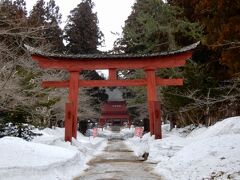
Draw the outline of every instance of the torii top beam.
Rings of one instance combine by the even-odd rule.
[[[190,58],[192,54],[192,50],[200,43],[196,43],[176,51],[148,54],[91,54],[69,55],[57,54],[45,53],[30,47],[27,47],[31,54],[33,60],[37,61],[42,68],[55,69],[64,69],[70,71],[92,70],[101,69],[149,69],[168,68],[177,67],[185,65],[186,59]]]

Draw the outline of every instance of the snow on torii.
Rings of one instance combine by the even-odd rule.
[[[54,54],[42,52],[31,47],[27,46],[33,60],[39,63],[40,67],[50,69],[62,69],[67,70],[70,74],[70,79],[63,81],[44,81],[41,86],[45,88],[50,87],[69,88],[69,93],[68,102],[66,103],[65,116],[65,141],[71,141],[72,137],[77,138],[77,122],[78,92],[80,87],[102,87],[125,86],[147,86],[147,96],[151,135],[155,135],[156,139],[162,138],[161,127],[160,104],[157,100],[156,89],[157,86],[174,86],[183,85],[183,79],[163,79],[155,76],[155,72],[157,69],[164,68],[172,68],[186,65],[185,64],[187,59],[192,56],[192,50],[200,43],[196,43],[176,51],[147,54],[84,54],[74,55]],[[79,79],[79,73],[83,70],[96,70],[99,69],[109,69],[109,76],[108,80],[87,80]],[[126,80],[118,80],[117,75],[117,70],[122,70],[124,69],[143,69],[145,72],[146,78],[142,79]]]

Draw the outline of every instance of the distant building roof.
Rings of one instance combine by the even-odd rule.
[[[127,110],[127,106],[126,101],[108,101],[104,103],[101,110],[101,118],[128,118],[129,116]]]

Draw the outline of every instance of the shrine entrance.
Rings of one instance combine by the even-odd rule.
[[[100,127],[102,127],[106,124],[110,125],[111,127],[114,126],[122,126],[126,124],[130,125],[130,119],[127,110],[127,106],[126,101],[108,101],[104,103],[101,109],[101,115],[99,119],[99,123]]]
[[[79,87],[107,87],[124,86],[122,87],[131,86],[146,86],[147,90],[147,100],[149,117],[150,131],[151,135],[155,135],[156,139],[162,138],[161,123],[160,104],[157,99],[156,88],[158,86],[179,86],[183,85],[183,79],[163,79],[155,76],[156,69],[165,68],[172,68],[186,65],[185,64],[187,59],[192,56],[192,51],[199,43],[194,44],[177,51],[160,53],[150,54],[131,55],[127,54],[111,54],[69,55],[62,55],[44,53],[37,50],[36,51],[32,48],[29,48],[30,53],[33,60],[39,63],[40,67],[48,69],[62,69],[67,70],[70,74],[69,80],[61,81],[46,81],[42,82],[42,87],[46,88],[50,87],[57,88],[69,88],[69,95],[65,110],[65,141],[71,141],[72,137],[77,138],[77,120],[78,98]],[[96,70],[99,69],[109,69],[109,76],[108,80],[89,80],[79,79],[79,75],[82,70]],[[126,69],[143,69],[145,72],[145,79],[122,80],[118,79],[117,72],[119,70],[124,70]]]

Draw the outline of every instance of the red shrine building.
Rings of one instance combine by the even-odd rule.
[[[99,119],[99,123],[100,127],[102,127],[106,124],[110,125],[111,126],[122,126],[126,124],[130,124],[130,121],[129,116],[127,110],[127,104],[125,100],[123,100],[123,94],[119,88],[116,88],[112,89],[106,88],[106,93],[108,96],[108,101],[104,103],[103,104],[101,108],[101,115]]]
[[[130,124],[130,121],[129,116],[127,110],[127,106],[126,101],[108,101],[104,103],[101,109],[101,117],[100,115],[99,121],[100,127],[102,127],[106,124],[108,124],[111,126],[122,126],[126,124]]]

